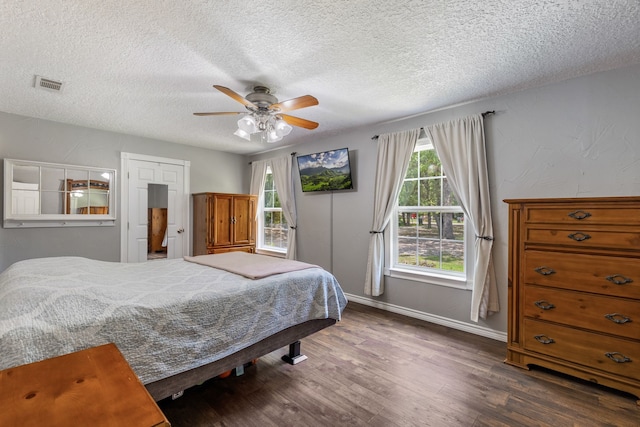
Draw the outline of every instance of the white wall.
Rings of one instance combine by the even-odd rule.
[[[239,193],[247,192],[249,187],[247,159],[243,156],[116,133],[96,130],[4,113],[0,112],[0,158],[7,158],[109,168],[120,170],[120,152],[128,152],[191,161],[191,193],[213,191]],[[120,261],[120,220],[118,219],[115,227],[76,227],[64,228],[0,229],[0,272],[16,261],[29,258],[70,255],[87,257],[108,261]],[[121,205],[118,193],[117,206]]]
[[[302,194],[296,174],[296,201],[298,212],[298,244],[300,260],[319,264],[332,271],[347,293],[364,298],[363,288],[372,215],[376,146],[371,137],[377,134],[421,127],[495,109],[496,114],[486,118],[485,124],[495,240],[494,256],[502,309],[500,313],[478,324],[478,328],[504,333],[507,326],[507,274],[508,228],[507,207],[501,200],[508,198],[613,196],[640,195],[640,65],[631,67],[600,73],[514,94],[497,97],[347,133],[318,141],[256,156],[252,160],[290,154],[293,150],[301,155],[334,148],[349,147],[354,168],[355,191],[330,194]],[[385,295],[370,300],[415,311],[417,315],[446,320],[461,326],[476,327],[469,319],[471,292],[397,279],[387,279]]]

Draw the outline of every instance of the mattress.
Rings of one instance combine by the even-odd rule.
[[[99,261],[78,257],[57,257],[19,261],[0,274],[0,370],[111,342],[115,343],[140,379],[145,384],[162,379],[217,360],[257,342],[279,331],[308,320],[331,318],[339,321],[347,300],[335,277],[321,268],[310,268],[253,280],[222,270],[177,259],[130,264]]]

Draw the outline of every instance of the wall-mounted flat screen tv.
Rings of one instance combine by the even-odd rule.
[[[325,191],[348,190],[353,188],[349,156],[349,152],[347,148],[333,150],[306,155],[297,157],[298,166],[302,190],[304,192]]]

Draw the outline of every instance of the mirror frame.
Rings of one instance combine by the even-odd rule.
[[[117,171],[114,169],[50,163],[10,159],[4,159],[4,191],[3,228],[55,227],[92,226],[114,226],[116,219],[116,205]],[[59,190],[50,190],[51,194],[58,191],[63,198],[62,205],[62,212],[68,212],[72,192],[80,192],[87,191],[87,196],[91,197],[91,190],[95,188],[102,197],[106,194],[107,208],[107,213],[103,213],[104,209],[95,209],[87,208],[87,213],[79,214],[64,213],[46,214],[41,213],[41,202],[43,193],[42,168],[61,169],[64,176],[63,182],[56,186]],[[13,213],[14,177],[14,170],[15,166],[24,167],[39,167],[37,188],[31,191],[38,191],[38,213],[28,214],[19,214]],[[81,173],[87,175],[86,184],[82,185],[82,179],[79,184],[72,176]],[[94,179],[96,173],[108,173],[112,178],[107,181]]]

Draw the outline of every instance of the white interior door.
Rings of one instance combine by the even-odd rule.
[[[127,175],[123,178],[127,181],[126,188],[127,197],[123,196],[123,218],[126,216],[127,223],[122,225],[126,230],[126,243],[121,246],[124,252],[121,257],[124,262],[143,262],[147,260],[148,244],[148,198],[149,184],[159,184],[167,186],[168,190],[167,221],[167,258],[177,258],[188,254],[188,182],[188,175],[189,161],[182,164],[154,161],[145,158],[141,159],[123,157],[123,166],[126,159],[126,165],[123,169]]]

